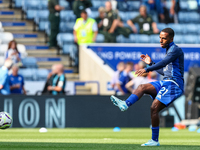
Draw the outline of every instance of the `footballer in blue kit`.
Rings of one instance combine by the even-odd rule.
[[[141,55],[141,60],[145,62],[148,66],[147,68],[138,70],[136,72],[137,75],[140,76],[144,73],[151,71],[156,71],[160,74],[164,76],[163,81],[157,81],[146,84],[142,84],[135,90],[133,94],[130,95],[126,101],[123,101],[114,96],[111,96],[111,100],[114,105],[118,106],[121,111],[125,111],[132,105],[136,102],[145,94],[149,94],[154,100],[151,107],[151,112],[152,134],[152,139],[145,143],[140,146],[161,146],[158,140],[159,136],[159,112],[163,109],[171,104],[175,100],[183,94],[184,88],[184,81],[183,77],[184,73],[184,54],[181,48],[180,48],[173,42],[174,34],[173,29],[169,28],[164,28],[160,33],[160,44],[162,48],[166,48],[166,55],[164,59],[158,63],[154,63],[148,55]]]
[[[12,73],[9,77],[9,81],[10,89],[11,94],[26,94],[26,92],[24,88],[24,80],[23,76],[19,75],[18,72],[18,67],[19,66],[15,65],[12,67]]]

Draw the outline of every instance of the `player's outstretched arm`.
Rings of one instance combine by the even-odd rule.
[[[175,60],[176,59],[178,55],[174,52],[169,52],[171,53],[168,53],[166,57],[161,61],[147,68],[146,67],[146,72],[159,70],[160,69],[164,67],[168,64]]]

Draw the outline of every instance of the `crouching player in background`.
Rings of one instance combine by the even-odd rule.
[[[183,77],[184,73],[184,54],[181,48],[174,44],[173,40],[174,36],[174,31],[170,28],[164,28],[160,33],[160,43],[162,48],[166,48],[166,55],[164,59],[158,63],[154,63],[148,55],[141,55],[142,60],[150,66],[146,68],[136,71],[136,75],[140,76],[144,73],[155,70],[159,73],[164,76],[163,81],[159,81],[153,82],[146,84],[142,84],[130,95],[126,101],[122,101],[114,96],[111,96],[111,100],[114,104],[114,105],[118,106],[121,111],[125,111],[132,105],[136,102],[145,94],[149,94],[154,100],[151,107],[151,112],[152,134],[152,139],[145,143],[140,146],[160,146],[158,139],[159,135],[159,112],[163,109],[169,105],[175,100],[182,95],[184,87],[184,81]]]

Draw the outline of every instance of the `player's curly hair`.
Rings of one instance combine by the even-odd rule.
[[[160,32],[164,32],[168,33],[171,38],[173,38],[175,34],[173,29],[169,28],[166,28],[164,29]]]

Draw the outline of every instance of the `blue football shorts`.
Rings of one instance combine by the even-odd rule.
[[[167,106],[168,106],[175,100],[183,94],[183,91],[175,81],[171,80],[163,80],[165,81],[160,81],[150,82],[150,84],[152,84],[155,88],[157,92],[157,93],[156,97],[151,96],[153,99],[157,99],[161,102]]]

